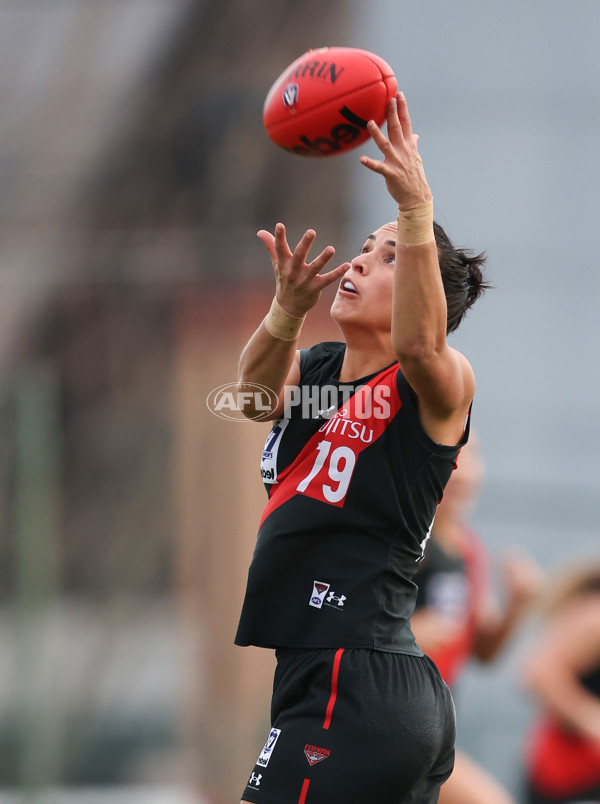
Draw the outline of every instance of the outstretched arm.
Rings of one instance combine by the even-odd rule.
[[[288,244],[284,224],[278,223],[273,234],[264,230],[259,231],[258,235],[270,255],[276,279],[276,293],[272,308],[251,337],[241,355],[239,364],[238,389],[242,391],[251,388],[251,384],[260,384],[268,387],[279,396],[279,404],[271,415],[260,419],[276,419],[282,414],[284,405],[283,390],[286,385],[298,385],[300,378],[299,354],[297,350],[297,341],[302,323],[308,311],[317,303],[324,288],[341,278],[348,267],[347,263],[323,275],[319,274],[336,252],[332,247],[327,247],[312,261],[307,263],[308,253],[316,235],[313,230],[308,229],[292,253]],[[243,409],[244,415],[254,419],[255,411],[251,402],[246,401]],[[251,394],[246,399],[254,399]]]
[[[547,710],[559,718],[571,728],[588,737],[600,747],[600,701],[581,684],[580,677],[600,664],[600,596],[596,594],[587,599],[574,602],[551,622],[524,664],[524,680],[526,685],[544,705]]]
[[[475,387],[473,372],[466,358],[448,345],[446,338],[447,310],[433,229],[432,196],[417,147],[418,136],[413,133],[404,94],[399,93],[396,99],[390,102],[387,117],[387,138],[373,121],[369,121],[369,130],[383,157],[383,161],[361,156],[361,164],[384,177],[388,190],[398,205],[399,212],[393,297],[392,343],[404,374],[417,395],[422,423],[431,437],[440,443],[455,444],[460,440]]]
[[[491,593],[483,603],[477,618],[474,653],[481,662],[490,662],[494,660],[514,635],[516,629],[530,610],[533,603],[543,590],[545,582],[545,573],[529,553],[521,549],[512,548],[505,557],[502,568],[504,605],[500,606],[498,602]]]

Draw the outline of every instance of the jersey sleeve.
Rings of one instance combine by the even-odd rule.
[[[462,440],[455,446],[438,444],[431,439],[424,429],[419,416],[417,406],[417,398],[415,393],[406,379],[401,370],[398,370],[397,377],[397,387],[407,416],[415,435],[424,447],[431,448],[435,451],[440,451],[453,450],[457,447],[461,448],[467,443],[470,431],[471,415],[471,410],[470,408],[465,423],[465,427]]]
[[[345,344],[341,342],[321,342],[309,348],[300,350],[300,366],[301,384],[309,384],[312,382],[316,384],[323,369],[324,364],[331,363],[333,368],[338,361],[340,368],[345,350]]]

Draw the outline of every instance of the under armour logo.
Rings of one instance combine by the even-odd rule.
[[[347,599],[345,595],[337,596],[332,592],[327,596],[327,602],[331,604],[335,601],[339,607],[343,607],[345,599]]]
[[[252,785],[258,787],[259,787],[261,782],[262,776],[262,774],[255,774],[253,771],[247,785]]]

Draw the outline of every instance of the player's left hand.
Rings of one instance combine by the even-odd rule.
[[[403,93],[398,93],[395,99],[390,100],[387,112],[387,138],[374,121],[369,121],[368,130],[384,158],[381,162],[362,155],[360,162],[374,172],[383,176],[389,192],[402,210],[408,210],[432,198],[417,145],[418,135],[413,133],[407,106]]]

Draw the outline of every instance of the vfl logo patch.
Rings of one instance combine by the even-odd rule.
[[[273,426],[266,440],[263,450],[261,460],[261,476],[264,483],[273,484],[277,484],[277,460],[278,452],[284,432],[290,420],[284,418],[275,421]]]
[[[299,88],[298,84],[294,82],[290,82],[284,89],[282,95],[284,104],[290,111],[293,115],[295,112],[294,106],[295,107],[298,101]]]
[[[322,608],[326,592],[330,589],[330,584],[317,581],[314,581],[313,586],[313,590],[309,601],[309,605],[316,608]]]
[[[304,749],[305,756],[310,766],[312,766],[324,760],[330,756],[331,750],[307,744]]]
[[[272,728],[267,741],[258,758],[256,764],[264,768],[268,766],[273,751],[281,731],[280,729]]]

